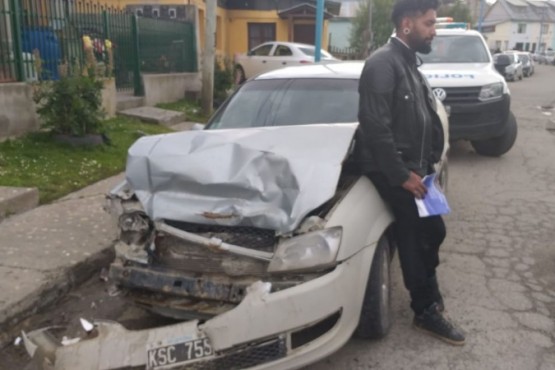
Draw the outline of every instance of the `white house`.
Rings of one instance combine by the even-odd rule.
[[[352,27],[352,20],[356,15],[361,3],[361,0],[341,0],[341,6],[339,15],[330,19],[328,27],[329,35],[329,42],[330,48],[341,49],[345,49],[350,47],[349,39]]]
[[[535,0],[497,0],[488,10],[484,17],[482,24],[482,32],[488,43],[490,49],[502,51],[516,49],[526,51],[542,51],[553,47],[555,40],[555,4],[547,1]]]

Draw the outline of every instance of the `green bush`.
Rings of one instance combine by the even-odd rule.
[[[73,75],[74,76],[63,77],[59,80],[51,82],[42,82],[37,85],[33,99],[38,106],[37,112],[42,119],[44,127],[55,133],[76,136],[84,136],[88,134],[98,134],[104,115],[101,94],[103,86],[102,81],[97,79],[93,76]]]

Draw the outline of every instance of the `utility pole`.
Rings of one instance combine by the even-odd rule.
[[[206,0],[205,25],[205,38],[202,67],[202,108],[205,115],[211,115],[213,108],[214,76],[215,52],[216,15],[217,0]]]
[[[320,62],[321,58],[321,46],[323,25],[324,11],[324,0],[317,0],[316,18],[315,37],[315,63]]]
[[[367,0],[368,2],[368,40],[366,56],[368,57],[370,55],[373,45],[373,33],[372,24],[373,24],[372,20],[373,16],[372,17],[373,11],[373,0]]]
[[[484,4],[485,0],[480,0],[480,11],[479,15],[478,32],[480,32],[481,34],[482,30],[483,16],[484,8]]]

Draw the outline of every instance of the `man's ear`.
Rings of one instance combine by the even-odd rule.
[[[402,33],[404,29],[408,29],[412,31],[414,23],[412,18],[407,16],[406,16],[402,18],[401,23],[401,31]]]

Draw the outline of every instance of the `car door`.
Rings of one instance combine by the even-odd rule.
[[[289,46],[282,44],[276,44],[276,48],[274,49],[273,54],[269,59],[268,66],[269,70],[272,70],[282,68],[289,66],[299,64],[295,62],[295,58],[292,50]]]
[[[268,63],[275,47],[275,43],[265,43],[250,50],[247,55],[245,59],[242,63],[246,78],[250,78],[268,70]]]

